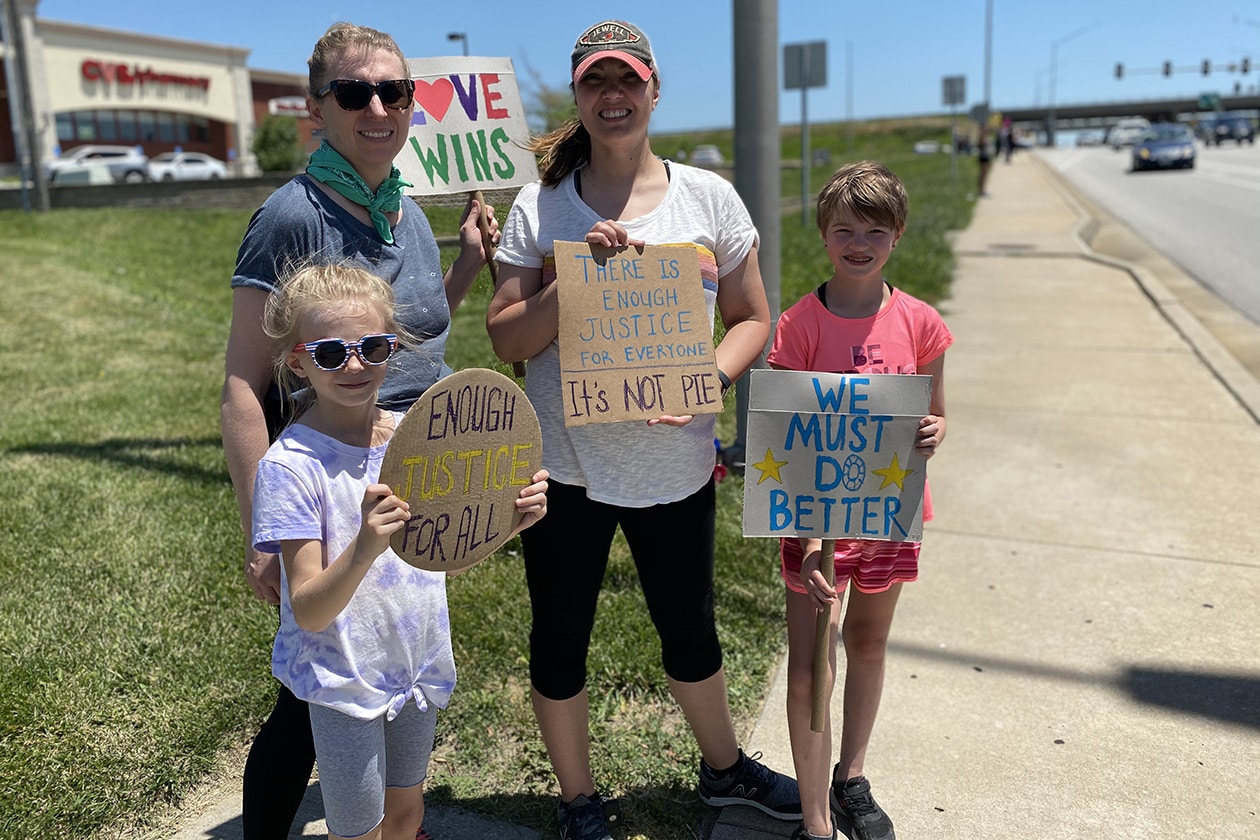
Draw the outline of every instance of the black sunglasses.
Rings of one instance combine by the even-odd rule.
[[[331,91],[337,103],[343,110],[350,111],[362,110],[368,106],[374,93],[379,97],[383,106],[395,110],[405,110],[410,104],[414,96],[415,84],[412,79],[386,80],[375,84],[366,81],[346,79],[337,79],[329,82],[316,93],[316,98],[322,98]]]
[[[358,342],[347,342],[338,338],[325,338],[317,341],[297,344],[293,349],[294,352],[308,351],[315,365],[324,371],[336,371],[345,367],[349,360],[350,352],[354,351],[365,365],[378,366],[385,363],[394,353],[397,347],[397,336],[393,334],[364,335]]]

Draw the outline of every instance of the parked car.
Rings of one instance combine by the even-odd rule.
[[[50,184],[57,185],[72,183],[86,184],[95,182],[94,174],[103,167],[108,171],[110,179],[117,183],[140,183],[148,179],[147,169],[148,159],[137,147],[100,145],[84,145],[73,148],[65,154],[45,164],[45,174]]]
[[[921,140],[914,143],[913,150],[915,154],[934,154],[940,151],[940,142],[933,140]]]
[[[704,144],[696,146],[689,157],[688,162],[693,165],[701,167],[705,167],[722,166],[725,162],[724,157],[716,145]]]
[[[227,178],[227,165],[222,161],[205,154],[194,152],[163,152],[150,159],[148,170],[150,180],[163,182],[178,181],[213,180]]]
[[[1132,147],[1132,171],[1139,171],[1149,169],[1176,168],[1194,168],[1196,154],[1195,139],[1188,126],[1177,123],[1157,123],[1150,126]]]
[[[1225,113],[1206,118],[1200,124],[1200,135],[1206,143],[1220,145],[1228,140],[1234,140],[1240,145],[1244,142],[1255,144],[1255,128],[1250,119],[1242,115]]]
[[[1107,144],[1114,150],[1118,151],[1121,147],[1133,145],[1151,125],[1147,119],[1139,117],[1122,118],[1112,127],[1107,136]]]

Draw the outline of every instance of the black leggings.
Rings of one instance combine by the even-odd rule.
[[[666,674],[679,682],[699,682],[717,673],[723,661],[714,621],[714,562],[715,488],[712,479],[695,494],[677,502],[642,508],[626,508],[589,500],[584,488],[549,481],[547,516],[521,533],[533,616],[530,640],[530,671],[532,686],[544,697],[560,701],[577,695],[585,685],[587,656],[597,603],[615,530],[620,524],[635,563],[648,608],[662,645],[662,661]]]
[[[308,706],[281,683],[275,707],[259,731],[250,749],[243,774],[242,833],[244,840],[287,840],[295,817],[305,794],[315,762],[315,753],[311,731]]]

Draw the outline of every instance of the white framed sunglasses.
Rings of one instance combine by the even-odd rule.
[[[397,351],[397,336],[393,334],[372,334],[363,336],[358,342],[347,342],[339,338],[326,338],[310,342],[300,343],[294,346],[293,352],[308,352],[317,368],[327,371],[338,371],[346,366],[353,351],[364,365],[377,366],[384,364]]]

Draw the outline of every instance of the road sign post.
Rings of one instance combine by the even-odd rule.
[[[818,41],[806,43],[784,45],[784,66],[785,90],[801,89],[802,224],[807,226],[809,222],[810,178],[812,167],[807,109],[807,89],[811,87],[826,87],[826,41]]]
[[[961,75],[943,77],[943,104],[950,108],[950,117],[951,183],[957,185],[957,163],[956,106],[965,103],[966,77]]]

